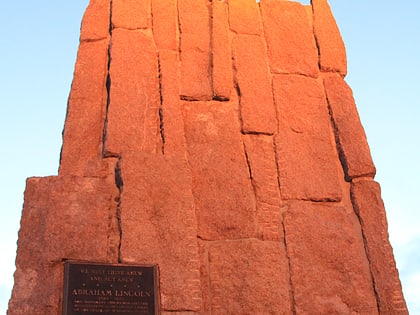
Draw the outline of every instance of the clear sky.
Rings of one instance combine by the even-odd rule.
[[[420,207],[416,200],[420,175],[420,99],[419,95],[420,85],[420,1],[338,0],[329,0],[347,47],[349,70],[347,80],[353,90],[377,169],[376,180],[380,182],[388,217],[390,236],[399,269],[405,295],[411,314],[420,314]],[[11,0],[0,0],[0,19],[2,23],[0,30],[0,163],[4,166],[2,179],[0,183],[1,217],[0,224],[0,314],[5,314],[12,284],[17,235],[21,213],[26,177],[56,175],[61,145],[61,136],[77,50],[80,21],[89,0],[39,0],[35,1]]]

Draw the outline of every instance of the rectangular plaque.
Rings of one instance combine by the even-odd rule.
[[[67,261],[64,266],[63,315],[79,315],[77,314],[90,315],[98,314],[105,315],[158,315],[158,298],[159,296],[157,276],[157,266],[145,265],[130,265],[108,264],[90,263]]]

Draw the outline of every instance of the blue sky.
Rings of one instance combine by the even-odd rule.
[[[420,1],[329,0],[346,44],[349,68],[347,80],[353,90],[377,169],[377,179],[380,183],[388,217],[390,236],[399,269],[405,295],[411,314],[420,314],[420,211],[417,200],[418,180],[420,176],[420,147],[418,138],[420,134],[420,99],[419,95],[420,85]],[[0,184],[1,211],[0,232],[2,258],[0,262],[0,314],[5,314],[12,284],[16,243],[26,177],[56,175],[61,145],[61,136],[77,50],[80,22],[88,0],[57,1],[45,0],[30,1],[16,0],[0,0],[0,17],[2,24],[0,31],[0,145],[1,149],[0,162],[4,166],[2,180]]]

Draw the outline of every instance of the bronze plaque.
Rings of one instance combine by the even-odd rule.
[[[90,315],[98,314],[105,315],[158,315],[158,293],[157,266],[121,265],[92,263],[74,262],[69,261],[65,263],[64,272],[64,282],[63,315],[79,315],[77,314]]]

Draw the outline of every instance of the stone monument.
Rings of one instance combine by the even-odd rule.
[[[374,181],[375,169],[350,89],[344,80],[347,71],[345,48],[327,0],[313,0],[310,6],[291,1],[268,0],[112,0],[91,0],[82,22],[79,48],[63,134],[63,143],[58,176],[27,179],[16,262],[15,282],[8,315],[102,314],[233,315],[299,314],[408,314],[388,237],[386,217],[378,183]]]

